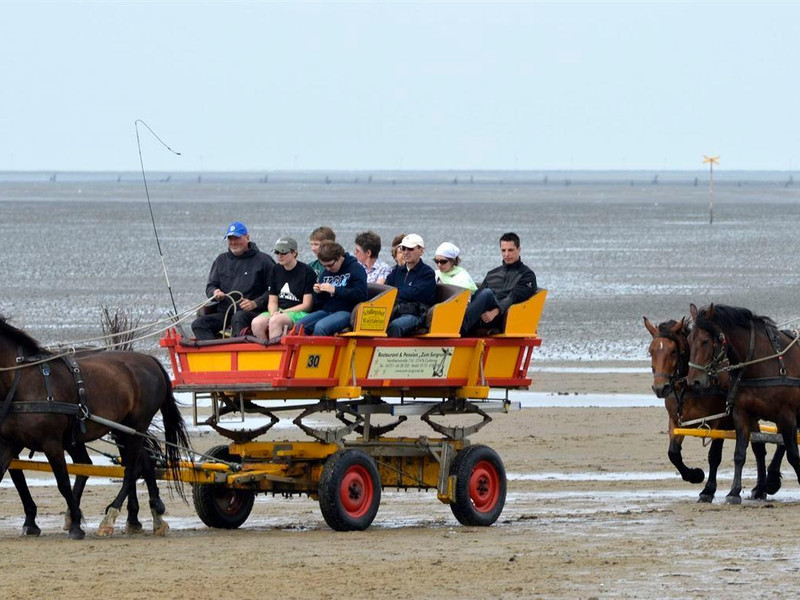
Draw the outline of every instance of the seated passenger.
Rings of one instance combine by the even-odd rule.
[[[348,327],[352,310],[359,303],[368,299],[368,290],[365,271],[355,258],[349,254],[337,242],[323,242],[318,249],[318,257],[324,269],[319,278],[319,283],[314,284],[313,289],[314,311],[298,321],[296,325],[302,325],[308,335],[333,335]]]
[[[313,269],[318,278],[324,269],[318,257],[318,249],[322,242],[329,241],[336,242],[336,234],[330,227],[322,226],[313,230],[309,238],[311,251],[315,257],[315,259],[307,265]]]
[[[435,273],[436,281],[445,284],[453,285],[465,288],[473,292],[477,289],[477,286],[472,278],[464,268],[460,266],[460,248],[449,242],[444,242],[437,247],[434,260],[437,266]]]
[[[398,292],[390,320],[387,329],[387,337],[403,337],[411,334],[423,324],[425,314],[428,308],[436,302],[436,282],[433,269],[421,261],[421,257],[424,252],[424,242],[422,237],[416,234],[409,234],[404,237],[400,246],[403,255],[404,265],[395,267],[386,280],[386,284],[397,288]]]
[[[402,253],[400,249],[400,245],[402,240],[407,234],[401,233],[394,237],[392,241],[392,246],[391,255],[394,260],[396,265],[402,266],[404,263]]]
[[[283,333],[292,328],[295,323],[307,315],[313,306],[313,287],[316,282],[316,275],[309,266],[297,260],[298,250],[297,242],[292,237],[283,237],[276,241],[273,252],[278,262],[270,277],[268,295],[268,310],[252,320],[251,327],[254,335],[261,339],[269,339],[269,343],[278,343]]]
[[[500,239],[500,247],[503,264],[488,272],[481,285],[473,296],[466,311],[461,331],[461,336],[477,335],[479,329],[503,331],[503,317],[510,306],[529,299],[537,290],[536,274],[520,260],[520,240],[517,234],[510,232],[502,235]]]
[[[355,257],[364,268],[367,275],[367,283],[373,283],[384,284],[387,276],[391,272],[392,268],[385,262],[378,257],[381,249],[381,239],[379,235],[371,231],[358,234],[355,239]]]
[[[196,340],[210,340],[215,338],[227,320],[231,327],[232,335],[237,336],[246,332],[253,318],[266,308],[268,281],[275,263],[272,258],[259,250],[255,242],[251,242],[247,227],[239,221],[230,224],[224,237],[227,241],[228,251],[217,256],[212,265],[206,288],[206,295],[217,300],[217,304],[211,308],[211,313],[199,317],[192,322],[192,330]],[[236,312],[231,306],[231,298],[227,295],[233,292],[239,292],[243,297],[236,302]]]

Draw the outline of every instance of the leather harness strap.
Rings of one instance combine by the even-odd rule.
[[[18,385],[21,378],[21,369],[17,368],[11,385],[1,406],[0,407],[0,426],[1,426],[10,409],[13,398],[15,396]],[[23,362],[24,356],[21,348],[18,349],[16,361],[19,364]]]

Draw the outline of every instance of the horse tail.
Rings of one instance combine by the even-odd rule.
[[[171,381],[167,372],[159,360],[152,357],[162,372],[166,383],[166,393],[160,409],[162,416],[166,446],[165,450],[167,466],[171,474],[171,484],[178,494],[185,500],[185,496],[181,478],[180,462],[182,458],[182,448],[191,449],[187,427],[172,391]]]

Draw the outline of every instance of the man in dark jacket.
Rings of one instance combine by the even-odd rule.
[[[529,299],[537,290],[536,274],[520,260],[520,239],[517,234],[509,232],[502,235],[500,239],[500,247],[503,264],[488,272],[481,285],[473,296],[467,309],[461,331],[462,336],[475,335],[477,329],[502,330],[504,317],[510,306]]]
[[[404,237],[400,245],[405,264],[396,266],[386,279],[386,285],[398,288],[398,292],[392,317],[387,328],[387,336],[392,337],[405,337],[421,326],[427,309],[436,302],[436,286],[435,273],[431,267],[422,262],[421,258],[424,251],[424,242],[422,237],[416,234],[409,234]]]
[[[368,289],[365,270],[355,258],[344,251],[343,247],[335,242],[325,241],[320,244],[317,256],[323,268],[318,281],[313,288],[314,311],[297,322],[297,326],[303,326],[305,333],[312,335],[334,335],[349,326],[351,313],[357,304],[368,299]]]
[[[251,242],[247,227],[242,222],[232,222],[227,229],[225,236],[228,246],[228,251],[217,256],[212,265],[206,289],[206,295],[217,300],[217,304],[210,307],[210,313],[199,317],[191,324],[196,340],[207,340],[214,339],[225,323],[230,323],[233,336],[239,335],[248,328],[252,319],[266,309],[269,276],[275,263],[271,257],[260,251],[255,243]],[[231,307],[231,300],[227,295],[233,292],[241,292],[241,300],[235,293],[236,307]]]

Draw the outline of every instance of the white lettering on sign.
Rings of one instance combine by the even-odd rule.
[[[368,379],[418,379],[445,378],[448,373],[454,349],[453,347],[377,347],[373,353],[372,362],[368,374]]]

